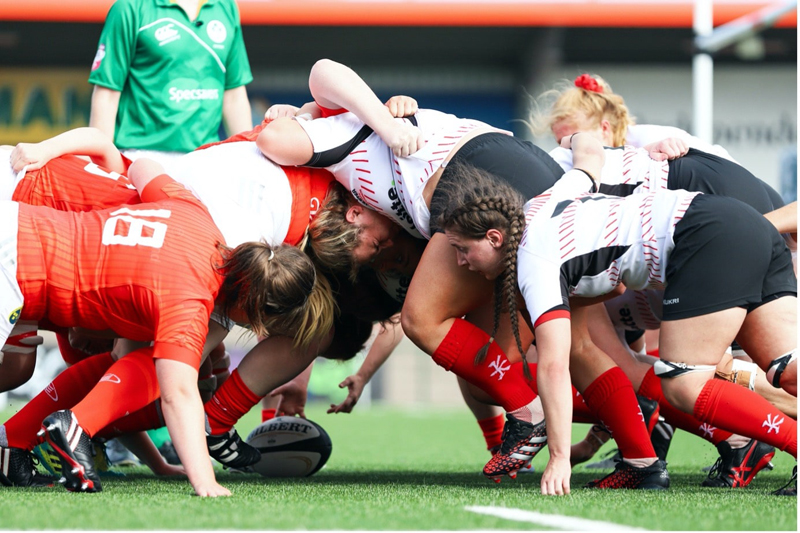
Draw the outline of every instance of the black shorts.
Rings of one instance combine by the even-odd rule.
[[[667,283],[663,298],[663,320],[677,320],[711,313],[734,307],[743,307],[749,310],[778,297],[797,294],[797,281],[793,270],[791,255],[784,240],[767,220],[748,205],[730,198],[710,195],[698,195],[690,205],[685,215],[676,225],[674,236],[675,247],[669,255],[665,274]]]
[[[469,140],[455,153],[442,173],[439,183],[447,183],[454,174],[448,171],[455,163],[465,163],[488,172],[507,183],[522,194],[525,201],[538,195],[553,186],[564,173],[563,169],[543,150],[531,143],[502,133],[493,132],[479,135]],[[444,208],[438,186],[432,195],[430,210],[431,229],[434,233],[442,231],[434,226]]]
[[[685,156],[669,161],[668,189],[673,190],[681,189],[734,198],[749,205],[761,214],[769,212],[783,205],[782,200],[778,206],[774,204],[781,199],[778,193],[743,167],[729,160],[691,148]]]

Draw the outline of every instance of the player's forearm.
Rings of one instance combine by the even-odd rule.
[[[768,213],[764,215],[776,228],[781,233],[797,233],[797,202],[795,201],[785,206]]]
[[[336,109],[343,108],[353,113],[362,121],[378,132],[393,121],[391,113],[359,75],[345,65],[326,59],[321,59],[312,68],[309,79],[309,88],[317,104],[326,108]]]
[[[91,127],[83,127],[67,131],[49,139],[42,141],[41,146],[48,154],[48,160],[67,154],[83,155],[91,157],[94,162],[107,169],[115,172],[124,173],[126,169],[121,155],[110,138],[103,134],[99,129]]]
[[[107,138],[113,141],[115,132],[116,118],[119,106],[120,92],[96,85],[93,90],[91,102],[91,109],[90,113],[89,126],[96,128],[102,132]]]
[[[247,95],[245,86],[241,86],[236,88],[225,91],[223,97],[223,118],[227,135],[230,136],[253,129],[252,112],[250,103]]]
[[[378,333],[364,360],[357,373],[359,377],[363,378],[365,383],[369,382],[376,372],[386,361],[403,338],[404,334],[402,327],[399,321],[399,315],[392,318],[398,319],[398,323],[388,323],[383,326],[377,325],[381,329]]]
[[[185,364],[176,361],[157,359],[156,366],[161,390],[162,412],[177,452],[184,466],[190,482],[195,489],[216,483],[206,445],[203,408],[197,388],[197,371]]]

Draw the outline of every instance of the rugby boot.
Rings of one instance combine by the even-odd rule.
[[[90,438],[80,426],[70,410],[63,410],[53,413],[44,419],[39,435],[44,436],[55,452],[59,456],[62,468],[62,476],[59,481],[71,492],[100,492],[102,488],[100,479],[94,467],[93,446]]]
[[[39,461],[30,451],[19,448],[12,448],[0,447],[0,485],[11,487],[46,487],[54,485],[56,478],[52,476],[44,475],[38,472],[35,465]]]
[[[717,448],[720,455],[707,477],[702,483],[703,487],[738,488],[748,486],[759,471],[766,467],[775,454],[775,448],[752,438],[749,443],[742,448],[732,449],[727,441],[718,442]]]
[[[257,449],[244,441],[241,438],[234,428],[233,428],[226,433],[218,436],[208,435],[206,436],[209,455],[227,468],[243,469],[256,463],[261,459],[261,452]]]
[[[658,459],[650,466],[639,468],[631,465],[623,460],[618,461],[615,470],[600,480],[596,480],[587,484],[585,488],[610,489],[664,490],[669,487],[670,481],[665,461]]]
[[[789,482],[781,488],[777,490],[772,493],[773,495],[786,496],[797,496],[797,466],[795,466],[793,470],[792,476]]]
[[[507,413],[507,419],[503,432],[503,441],[499,449],[485,466],[482,472],[485,476],[499,483],[502,476],[507,475],[513,479],[520,469],[528,467],[535,456],[546,444],[547,440],[545,421],[535,424],[522,421]]]

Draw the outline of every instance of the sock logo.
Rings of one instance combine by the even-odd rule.
[[[489,368],[494,369],[493,373],[489,375],[492,377],[499,374],[498,381],[503,379],[505,373],[509,370],[511,365],[506,361],[501,360],[502,355],[498,355],[496,360],[489,364]]]
[[[768,427],[767,431],[768,435],[773,429],[777,435],[779,432],[779,427],[786,419],[776,414],[774,417],[769,413],[766,420],[762,423],[762,427]]]
[[[121,379],[115,374],[112,374],[108,373],[110,374],[106,374],[98,381],[101,382],[108,382],[117,384],[121,383]]]
[[[45,389],[45,393],[55,402],[59,401],[58,400],[58,394],[56,389],[53,383],[51,382]]]
[[[717,428],[706,423],[703,423],[700,427],[699,429],[703,432],[703,434],[709,438],[713,438],[714,433]]]

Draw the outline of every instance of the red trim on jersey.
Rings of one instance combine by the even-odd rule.
[[[562,318],[570,319],[570,311],[565,309],[555,309],[550,311],[546,312],[539,317],[534,325],[534,329],[542,324],[551,320]]]
[[[140,194],[143,203],[156,202],[156,201],[170,198],[171,197],[162,191],[163,187],[171,183],[176,183],[173,178],[166,174],[161,174],[148,183]]]
[[[298,244],[304,237],[310,220],[319,210],[324,202],[329,186],[334,180],[333,175],[326,170],[297,167],[282,167],[287,177],[292,193],[291,221],[284,243],[294,246]]]
[[[333,109],[324,107],[315,101],[315,103],[320,110],[322,114],[322,118],[325,118],[342,114],[348,112],[348,110],[343,108]]]

